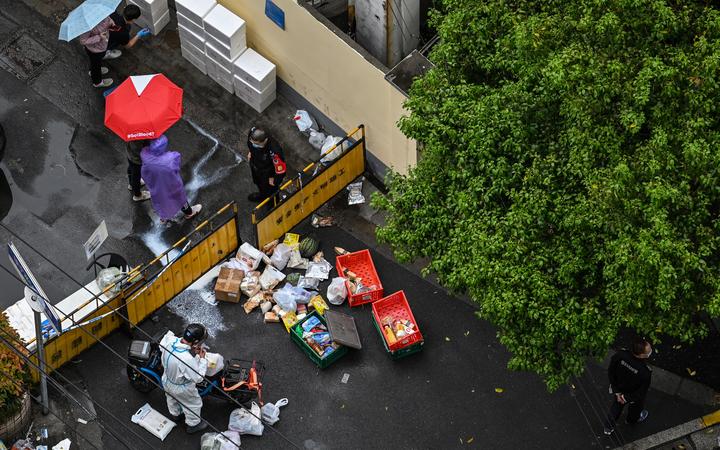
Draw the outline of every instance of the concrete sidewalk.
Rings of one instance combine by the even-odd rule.
[[[624,450],[715,450],[720,448],[720,409],[714,412],[671,428],[636,441],[618,448]]]

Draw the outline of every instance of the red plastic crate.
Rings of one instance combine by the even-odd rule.
[[[376,301],[372,304],[373,316],[381,331],[383,330],[384,319],[388,317],[394,320],[410,320],[415,326],[415,332],[398,340],[392,344],[388,342],[384,332],[381,333],[388,349],[392,352],[411,346],[424,340],[405,295],[402,290]]]
[[[344,276],[344,269],[348,269],[362,279],[362,284],[366,286],[376,285],[377,289],[357,294],[351,294],[350,287],[346,280],[345,284],[348,292],[349,304],[352,307],[378,300],[383,297],[383,288],[377,273],[369,251],[368,249],[337,256],[336,261],[336,268],[339,276]]]

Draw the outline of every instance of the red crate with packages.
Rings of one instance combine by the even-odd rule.
[[[372,305],[374,319],[386,343],[388,349],[393,352],[409,347],[423,341],[423,337],[411,310],[403,290],[402,290],[376,301]]]
[[[369,251],[366,249],[360,251],[337,256],[336,261],[336,268],[339,276],[346,278],[345,285],[348,292],[349,305],[352,307],[378,300],[383,297],[383,288],[377,273]],[[352,289],[352,285],[359,286],[357,292]],[[351,280],[353,278],[361,280],[359,284]]]

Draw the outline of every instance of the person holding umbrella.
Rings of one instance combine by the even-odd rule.
[[[165,223],[175,217],[181,210],[187,220],[196,216],[202,210],[202,205],[198,204],[191,206],[188,202],[180,172],[181,162],[181,156],[179,152],[168,150],[168,139],[164,134],[157,138],[150,141],[150,144],[141,151],[142,166],[140,171],[150,193],[153,208],[161,218],[161,222]]]
[[[107,73],[108,69],[101,66],[102,60],[105,59],[109,40],[109,29],[114,26],[114,22],[108,16],[98,24],[88,31],[79,36],[79,41],[84,47],[90,63],[90,74],[94,87],[100,88],[112,86],[113,82],[113,78],[102,78],[102,75]],[[109,57],[111,59],[120,55]]]

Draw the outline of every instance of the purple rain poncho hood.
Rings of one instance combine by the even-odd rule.
[[[151,195],[152,206],[163,220],[171,219],[178,213],[187,202],[183,181],[180,175],[181,154],[177,152],[168,150],[168,140],[165,134],[151,141],[149,145],[143,148],[141,152],[142,167],[141,174]]]

